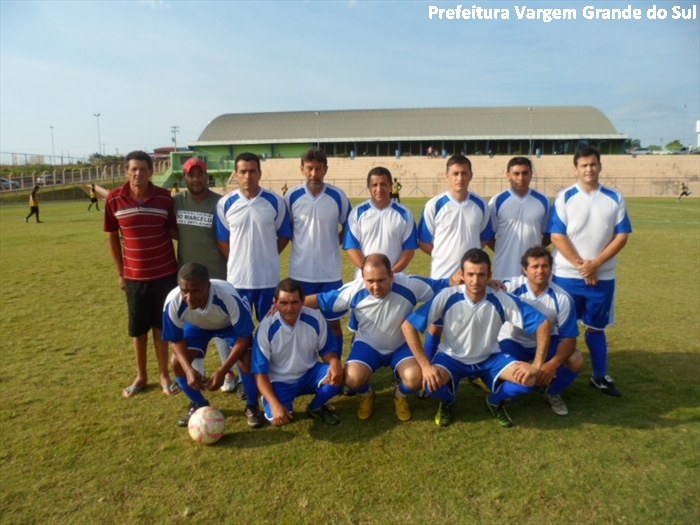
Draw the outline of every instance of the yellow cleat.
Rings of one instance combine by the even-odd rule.
[[[404,422],[410,420],[412,416],[409,405],[408,400],[406,396],[398,398],[394,394],[394,402],[396,415],[399,420]]]
[[[367,396],[360,396],[360,402],[358,410],[357,415],[360,420],[366,420],[372,416],[376,397],[375,391],[371,390],[371,395]]]

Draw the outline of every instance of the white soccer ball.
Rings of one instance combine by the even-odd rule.
[[[221,438],[225,430],[225,417],[221,411],[213,407],[208,406],[200,408],[193,413],[189,420],[188,427],[189,434],[194,441],[201,444],[208,445],[215,443]]]

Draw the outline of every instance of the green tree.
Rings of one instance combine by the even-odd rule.
[[[682,148],[683,147],[682,143],[678,140],[673,141],[666,144],[665,149],[669,151],[676,151]]]

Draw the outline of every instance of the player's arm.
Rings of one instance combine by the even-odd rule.
[[[229,356],[219,369],[214,372],[210,378],[207,387],[208,390],[213,391],[218,390],[223,384],[227,372],[231,370],[234,364],[240,360],[244,368],[249,369],[250,351],[252,344],[252,337],[239,337],[233,346]]]
[[[418,242],[419,244],[419,248],[425,253],[430,256],[431,256],[434,248],[434,244],[425,242],[419,240]]]
[[[546,233],[544,233],[543,232],[541,245],[546,248],[547,247],[552,243],[552,240],[550,234]]]
[[[624,248],[628,240],[629,234],[627,233],[619,233],[614,236],[612,240],[596,258],[592,260],[584,260],[578,269],[584,279],[588,279],[594,277],[598,268],[615,256]]]
[[[392,272],[396,273],[400,273],[406,268],[413,258],[415,254],[415,249],[407,249],[402,252],[396,263],[392,268]]]
[[[542,374],[543,384],[549,384],[554,378],[559,367],[561,366],[566,362],[576,349],[576,338],[562,338],[559,344],[556,352],[554,356],[542,366]]]
[[[272,419],[271,423],[276,426],[282,426],[288,424],[291,420],[293,416],[282,403],[280,403],[274,392],[268,374],[255,374],[256,383],[261,394],[269,404],[272,412]]]
[[[346,252],[352,263],[358,268],[362,268],[362,263],[364,259],[364,255],[360,249],[352,248],[347,248]]]
[[[281,253],[286,247],[290,241],[290,238],[277,238],[277,245],[278,253]]]
[[[551,233],[551,241],[560,253],[571,263],[576,267],[579,268],[583,262],[582,258],[567,236],[561,233]]]
[[[538,380],[538,384],[546,385],[550,384],[554,377],[554,373],[550,374],[545,373],[543,368],[549,348],[551,335],[551,322],[546,317],[538,327],[535,334],[537,345],[534,359],[532,365],[540,372]]]
[[[185,339],[171,342],[173,353],[177,359],[187,378],[187,382],[190,387],[197,390],[202,390],[204,387],[203,379],[200,373],[192,367],[187,357],[187,344]]]
[[[217,243],[220,251],[224,256],[227,260],[229,257],[230,249],[230,245],[228,240],[226,241],[217,240]]]
[[[303,305],[307,307],[315,309],[319,309],[319,305],[317,297],[317,294],[311,294],[313,295],[306,296]]]
[[[110,254],[114,262],[118,272],[119,278],[119,285],[122,290],[124,290],[125,286],[123,274],[124,274],[123,259],[122,245],[119,233],[119,231],[109,231],[109,238]]]

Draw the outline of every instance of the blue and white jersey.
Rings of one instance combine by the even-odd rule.
[[[494,278],[499,279],[522,274],[520,260],[525,251],[532,247],[541,245],[543,234],[546,228],[550,210],[550,203],[546,196],[532,189],[528,190],[527,194],[521,197],[509,189],[493,197],[489,202],[490,215],[496,238],[495,245]]]
[[[390,354],[406,342],[400,325],[412,312],[417,304],[430,300],[435,293],[450,285],[447,279],[438,281],[399,273],[395,273],[390,293],[380,300],[369,293],[362,278],[355,279],[338,290],[317,295],[319,306],[324,311],[342,311],[352,308],[348,327],[355,332],[355,340],[364,342],[383,355]]]
[[[263,319],[256,333],[253,348],[252,372],[258,374],[268,374],[271,382],[293,383],[299,379],[319,361],[319,357],[336,350],[333,343],[333,338],[329,336],[328,323],[318,311],[303,306],[300,315],[294,326],[290,326],[283,320],[278,312]]]
[[[488,288],[485,298],[475,304],[468,298],[464,285],[459,285],[442,291],[408,317],[408,321],[420,332],[424,332],[430,324],[443,325],[443,340],[438,347],[438,352],[443,352],[466,365],[475,364],[485,360],[492,354],[499,352],[498,335],[503,325],[508,322],[530,334],[534,334],[545,318],[543,314],[514,296]]]
[[[277,238],[290,238],[292,234],[286,206],[282,198],[271,191],[261,188],[257,196],[251,199],[246,198],[240,189],[233,191],[218,201],[215,219],[217,240],[228,241],[230,249],[227,267],[227,281],[241,289],[255,289],[276,287],[280,279],[280,265],[277,244]]]
[[[555,283],[550,282],[549,286],[539,297],[533,292],[528,284],[526,276],[522,275],[511,279],[506,279],[502,281],[508,292],[535,308],[547,317],[552,325],[552,336],[558,336],[562,338],[577,338],[579,334],[575,307],[572,299],[566,291]],[[499,335],[499,340],[506,339],[511,339],[527,348],[536,348],[536,337],[509,323],[505,323]]]
[[[393,268],[403,251],[418,249],[415,221],[412,213],[406,206],[392,201],[385,209],[378,209],[369,199],[351,211],[348,218],[343,245],[344,249],[358,249],[365,255],[379,253],[387,255]],[[354,276],[359,277],[361,273],[359,268]]]
[[[206,308],[191,310],[183,298],[179,287],[174,288],[168,295],[164,304],[162,339],[168,341],[180,341],[184,339],[184,325],[188,323],[202,329],[216,331],[228,328],[232,326],[239,337],[249,337],[253,335],[254,326],[249,305],[238,293],[231,284],[223,280],[212,279]]]
[[[308,189],[305,183],[294,188],[285,195],[284,199],[288,209],[292,230],[292,247],[290,259],[289,276],[297,280],[307,282],[329,282],[342,280],[342,266],[339,237],[339,226],[345,225],[351,206],[346,194],[339,188],[326,183],[318,196],[314,196]]]
[[[483,242],[493,239],[493,232],[487,205],[485,199],[469,191],[467,197],[463,202],[456,200],[448,191],[429,200],[423,210],[418,229],[418,239],[422,242],[433,245],[431,268],[431,277],[435,279],[450,278],[459,268],[461,259],[465,252],[472,248],[481,248]]]
[[[565,234],[583,260],[592,260],[598,256],[617,234],[633,232],[627,212],[625,200],[618,191],[601,185],[592,193],[587,193],[578,183],[561,191],[556,197],[547,229],[548,234]],[[576,267],[571,263],[555,248],[554,253],[553,274],[559,277],[582,279]],[[602,265],[597,271],[597,275],[600,280],[611,280],[615,278],[615,270],[617,263],[617,255]]]

